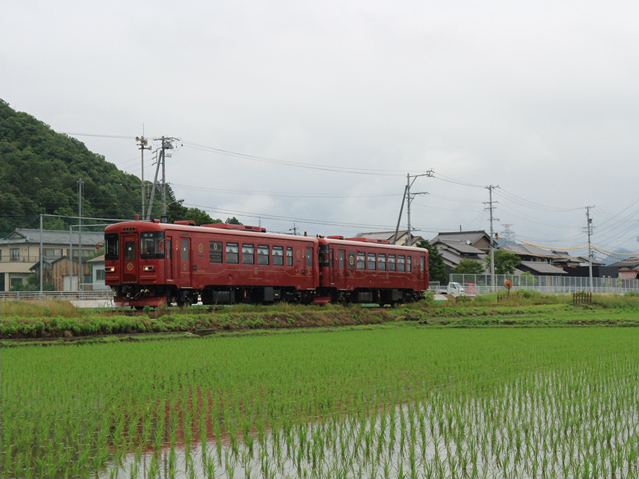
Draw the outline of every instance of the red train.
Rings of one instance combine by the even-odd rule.
[[[191,221],[177,221],[171,225],[155,220],[151,222],[134,221],[115,224],[106,227],[105,282],[115,290],[115,302],[117,306],[153,307],[165,302],[181,305],[196,303],[199,299],[203,304],[268,303],[279,301],[322,304],[329,302],[394,304],[418,300],[428,287],[428,251],[421,248],[394,246],[385,241],[356,238],[295,236],[266,233],[264,228],[240,225],[216,224],[197,226]]]

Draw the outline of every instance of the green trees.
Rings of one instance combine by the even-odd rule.
[[[428,250],[429,281],[434,282],[439,282],[445,285],[448,281],[448,276],[446,272],[442,254],[439,251],[436,246],[431,245],[429,241],[422,239],[416,243],[416,247],[424,248]]]
[[[520,258],[515,254],[505,250],[497,249],[494,253],[495,274],[514,274],[516,268],[520,263]],[[485,258],[486,270],[490,271],[490,252]]]
[[[453,269],[453,273],[460,274],[484,274],[484,268],[480,262],[469,259],[462,259],[459,264]]]

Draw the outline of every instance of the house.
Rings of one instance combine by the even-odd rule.
[[[101,255],[87,261],[87,264],[91,267],[92,271],[92,290],[96,291],[99,290],[110,290],[110,286],[105,285],[105,255]],[[85,286],[85,291],[88,290]]]
[[[395,241],[395,231],[375,232],[360,233],[355,237],[359,238],[376,239],[389,241],[391,244],[402,245],[406,245],[408,240],[408,230],[399,230],[397,234],[397,241]],[[411,237],[411,245],[415,246],[417,242],[424,239],[420,236],[412,234]]]
[[[510,252],[519,256],[521,262],[517,269],[522,272],[527,272],[534,275],[555,276],[567,276],[568,274],[561,266],[568,263],[568,259],[561,255],[530,244],[509,244],[504,246],[500,249]],[[556,260],[558,264],[553,264]]]
[[[40,261],[40,243],[42,239],[44,266],[47,260],[51,262],[64,257],[78,258],[78,245],[80,236],[77,231],[71,232],[63,230],[43,230],[41,235],[40,229],[23,229],[19,228],[0,240],[0,291],[9,291],[18,284],[25,284],[27,279],[32,272],[31,268]],[[104,234],[100,232],[82,232],[82,258],[88,258],[96,252],[96,247],[104,241]]]
[[[457,232],[449,232],[439,233],[436,237],[431,240],[431,244],[436,247],[442,255],[447,273],[450,274],[455,267],[457,267],[462,259],[468,259],[476,261],[484,265],[484,259],[490,250],[490,236],[484,231],[461,231]]]
[[[45,257],[43,265],[43,283],[47,283],[52,285],[54,291],[78,291],[78,275],[79,263],[76,256],[71,262],[68,256],[63,257],[51,260]],[[82,263],[83,281],[85,283],[91,280],[91,270],[88,261]],[[39,261],[30,268],[30,272],[34,274],[39,278],[40,270],[40,263]]]
[[[458,232],[440,232],[436,237],[431,240],[431,244],[442,243],[463,243],[472,246],[486,254],[490,251],[490,236],[484,230],[470,231],[460,231]]]
[[[601,269],[605,271],[606,275],[614,278],[627,279],[638,279],[639,267],[639,258],[630,258],[611,264]]]

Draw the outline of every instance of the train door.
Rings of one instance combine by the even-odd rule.
[[[122,239],[124,252],[123,257],[124,258],[123,265],[124,269],[123,274],[123,283],[138,283],[138,262],[137,255],[138,237],[134,234],[124,234]]]
[[[334,248],[330,248],[329,253],[329,257],[328,261],[329,265],[328,270],[328,283],[329,287],[335,287],[336,271],[336,252]]]
[[[179,260],[180,282],[180,287],[191,287],[192,283],[192,279],[191,274],[192,274],[191,257],[191,242],[190,238],[180,238],[180,255]]]
[[[335,282],[335,287],[340,290],[346,289],[346,253],[344,249],[340,249],[336,252],[337,256],[335,259],[334,267],[332,268],[335,272],[334,280]]]
[[[173,242],[171,237],[166,237],[165,244],[165,275],[167,282],[173,282],[174,280],[173,254]]]
[[[305,265],[306,275],[311,277],[312,279],[313,277],[313,248],[311,247],[306,247],[305,260]]]

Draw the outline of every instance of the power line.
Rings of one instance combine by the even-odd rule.
[[[205,191],[217,192],[231,194],[247,195],[248,194],[281,197],[304,198],[366,198],[389,197],[394,197],[401,196],[398,194],[386,194],[364,195],[335,195],[313,194],[307,194],[288,192],[272,192],[248,190],[236,190],[213,188],[192,186],[173,183],[170,183],[172,186],[188,190]]]
[[[298,162],[241,153],[223,149],[201,145],[189,142],[184,142],[185,147],[227,156],[231,156],[269,164],[275,164],[292,167],[344,173],[369,175],[384,176],[404,176],[404,173],[395,170],[369,169],[333,166]]]

